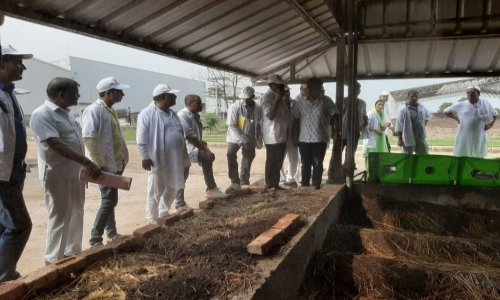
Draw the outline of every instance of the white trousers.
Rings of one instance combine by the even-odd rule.
[[[286,141],[286,157],[285,161],[288,161],[287,171],[285,175],[285,164],[284,162],[280,172],[280,183],[291,182],[300,182],[301,175],[301,171],[299,157],[299,151],[298,147],[293,145],[292,141]]]
[[[168,186],[168,171],[164,170],[156,170],[158,171],[148,173],[147,199],[146,208],[146,218],[151,222],[156,222],[158,218],[167,215],[171,206],[175,199],[177,194],[177,190],[175,186],[174,187]]]
[[[85,195],[85,184],[77,178],[73,179],[52,181],[44,181],[43,185],[46,205],[48,210],[48,217],[46,243],[45,261],[52,263],[63,258],[65,256],[71,256],[81,251],[82,247],[83,223]]]

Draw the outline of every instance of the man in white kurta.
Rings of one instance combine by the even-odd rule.
[[[82,241],[85,192],[84,182],[79,180],[79,172],[82,165],[86,167],[92,176],[97,177],[100,173],[100,168],[84,156],[84,143],[82,137],[82,129],[70,112],[68,107],[77,104],[78,95],[78,83],[68,78],[54,78],[49,83],[47,89],[48,100],[41,106],[33,111],[30,121],[30,125],[34,133],[38,148],[38,161],[39,177],[43,182],[43,186],[48,214],[45,260],[46,264],[55,262],[66,256],[70,256],[81,251]]]
[[[139,154],[142,158],[142,166],[148,173],[148,191],[146,209],[146,217],[150,224],[157,224],[158,218],[168,215],[170,207],[178,195],[183,197],[183,191],[185,186],[184,169],[190,165],[189,158],[187,153],[182,124],[176,113],[170,109],[175,103],[177,90],[171,89],[168,85],[160,84],[153,91],[154,102],[139,113],[137,124],[137,142]],[[177,199],[183,202],[185,199]]]
[[[484,98],[480,98],[480,88],[477,86],[471,86],[467,88],[467,95],[468,101],[461,101],[445,109],[444,113],[448,116],[456,120],[459,124],[458,132],[456,137],[454,151],[454,156],[462,157],[463,156],[484,158],[487,154],[487,142],[486,131],[492,127],[498,114],[489,101]]]

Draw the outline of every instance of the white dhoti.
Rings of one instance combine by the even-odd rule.
[[[85,193],[85,187],[84,182],[77,179],[60,180],[56,181],[43,181],[45,199],[48,212],[47,234],[46,243],[45,261],[52,263],[64,257],[73,255],[81,251],[82,246],[83,224]]]
[[[287,183],[296,182],[296,183],[300,182],[301,174],[300,164],[299,157],[299,151],[298,147],[293,145],[293,144],[290,140],[286,142],[286,157],[288,162],[286,172],[285,171],[285,163],[282,167],[280,173],[280,183],[289,182]]]
[[[172,204],[176,197],[177,193],[180,188],[184,189],[184,179],[182,179],[182,185],[168,185],[173,183],[170,177],[174,174],[170,174],[169,170],[162,168],[148,173],[148,185],[146,211],[146,217],[151,224],[157,221],[159,217],[162,217],[168,214]]]

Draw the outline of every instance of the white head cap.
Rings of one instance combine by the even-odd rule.
[[[4,44],[2,44],[1,47],[2,56],[5,55],[21,56],[23,60],[24,59],[31,59],[33,56],[34,55],[23,52],[18,51],[10,45]]]
[[[111,89],[122,90],[130,88],[130,86],[128,85],[118,83],[116,79],[113,77],[107,77],[98,82],[96,88],[99,93],[111,90]]]
[[[254,98],[255,96],[255,91],[253,87],[249,86],[246,86],[241,92],[239,96],[239,98],[243,99]]]
[[[153,97],[155,97],[159,95],[168,93],[173,94],[180,92],[180,90],[178,90],[170,88],[168,84],[159,84],[154,88],[153,93]]]
[[[385,91],[382,91],[380,94],[380,96],[389,96],[389,92]]]
[[[268,84],[272,83],[281,84],[279,85],[284,85],[285,83],[282,79],[280,75],[277,74],[273,74],[268,77]]]
[[[471,85],[467,87],[467,90],[474,89],[479,92],[481,92],[481,90],[479,86],[477,85]]]

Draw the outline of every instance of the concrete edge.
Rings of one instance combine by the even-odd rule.
[[[308,218],[308,223],[284,246],[288,249],[278,257],[274,257],[267,259],[262,259],[258,264],[265,270],[269,270],[262,274],[263,279],[263,283],[254,289],[252,293],[237,296],[238,299],[292,299],[296,297],[299,290],[309,263],[314,254],[322,248],[325,239],[330,226],[338,221],[339,215],[346,196],[346,187],[342,185],[334,195],[333,194],[328,203],[321,212]]]

